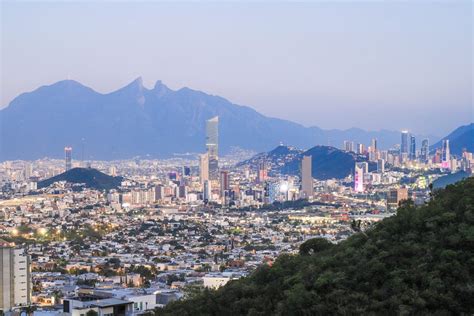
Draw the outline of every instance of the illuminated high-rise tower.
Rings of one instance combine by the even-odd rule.
[[[65,170],[67,171],[71,169],[72,167],[72,147],[66,147],[64,148],[65,156]]]
[[[371,140],[371,148],[372,152],[375,152],[373,153],[377,152],[378,148],[378,142],[376,138],[375,138]]]
[[[403,154],[408,154],[409,152],[409,145],[408,143],[409,135],[408,131],[402,131],[401,136],[401,143],[400,152],[403,156]]]
[[[442,167],[448,169],[450,169],[450,159],[451,161],[450,153],[449,140],[447,139],[445,140],[443,140],[442,145]]]
[[[218,115],[206,121],[206,145],[209,162],[209,176],[210,180],[218,180],[219,176],[218,169],[218,121],[219,123]]]
[[[228,192],[230,188],[229,173],[228,171],[221,171],[220,174],[220,193],[221,197],[225,197],[226,193],[227,192]]]
[[[365,175],[368,171],[368,164],[365,162],[357,162],[355,163],[354,184],[354,190],[357,192],[363,192],[365,188],[364,187],[364,177]]]
[[[312,167],[312,157],[310,156],[303,156],[302,162],[301,165],[301,172],[302,190],[302,194],[304,198],[308,198],[313,196],[313,188]]]
[[[414,135],[410,135],[410,151],[409,149],[410,155],[410,160],[415,160],[416,158],[416,140]]]
[[[383,174],[385,170],[384,167],[385,169],[385,160],[383,159],[378,159],[377,162],[377,172]]]
[[[429,140],[427,139],[423,139],[421,145],[421,158],[425,163],[428,159],[429,153]]]
[[[204,182],[209,180],[209,157],[208,153],[206,153],[199,156],[199,162],[200,180],[202,185],[204,185]]]

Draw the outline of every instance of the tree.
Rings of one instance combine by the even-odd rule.
[[[474,178],[469,178],[457,184],[448,186],[444,190],[436,191],[428,204],[417,206],[412,203],[402,203],[395,215],[376,223],[369,229],[355,234],[340,243],[333,245],[320,239],[310,240],[302,244],[299,255],[281,254],[272,266],[262,265],[249,276],[228,283],[217,290],[206,290],[194,296],[169,303],[162,309],[156,310],[157,315],[344,315],[352,314],[361,315],[399,314],[404,315],[474,315],[474,306],[472,302],[472,285],[474,281],[472,270],[472,260],[474,253]]]
[[[94,310],[89,310],[86,314],[86,316],[97,316],[99,315],[98,312],[97,312]]]
[[[306,241],[300,245],[299,250],[300,255],[311,255],[311,254],[320,252],[328,249],[332,247],[333,245],[331,242],[326,239],[322,238],[314,238]]]

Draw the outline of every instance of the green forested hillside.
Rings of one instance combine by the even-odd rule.
[[[445,190],[435,192],[431,203],[417,208],[409,202],[400,207],[396,216],[384,220],[363,234],[356,234],[338,245],[332,245],[320,240],[309,241],[301,247],[300,255],[281,255],[272,267],[262,266],[249,277],[232,282],[216,291],[205,291],[189,299],[171,303],[164,309],[157,311],[157,315],[359,315],[425,315],[429,314],[446,315],[474,314],[474,255],[474,178],[469,178],[457,184],[448,186]]]

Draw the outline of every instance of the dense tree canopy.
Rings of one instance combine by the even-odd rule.
[[[386,219],[366,231],[366,235],[358,233],[337,245],[328,246],[319,241],[303,244],[301,255],[281,255],[271,267],[263,265],[250,276],[230,283],[216,291],[206,290],[190,298],[171,303],[161,310],[157,310],[158,315],[315,315],[342,314],[456,314],[474,314],[474,255],[474,178],[469,178],[455,185],[450,185],[444,190],[435,192],[431,201],[424,206],[415,206],[410,202],[405,203],[397,210],[397,215]]]

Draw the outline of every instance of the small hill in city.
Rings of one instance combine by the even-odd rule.
[[[442,148],[442,140],[445,139],[449,140],[450,146],[450,152],[461,157],[463,149],[465,149],[469,152],[474,152],[474,123],[472,123],[467,125],[461,126],[442,139],[431,147],[433,150],[438,148]]]
[[[255,170],[263,161],[272,172],[280,172],[284,174],[297,175],[300,173],[300,168],[301,160],[303,155],[308,155],[312,156],[312,173],[313,177],[320,180],[334,179],[342,179],[346,177],[354,171],[355,162],[361,162],[367,160],[365,156],[356,154],[351,152],[347,152],[330,146],[316,146],[306,151],[301,150],[290,146],[280,145],[268,152],[260,153],[249,159],[238,164],[237,166],[248,166]],[[376,163],[369,163],[369,170],[374,170],[376,167]]]
[[[355,163],[365,161],[367,157],[350,152],[348,152],[329,146],[316,146],[301,154],[298,158],[286,164],[282,169],[282,173],[293,174],[300,174],[300,167],[302,156],[312,156],[312,174],[314,179],[325,180],[334,178],[337,179],[342,179],[354,172]],[[369,170],[372,170],[377,166],[373,163],[369,163]]]
[[[291,146],[279,145],[272,150],[268,152],[263,152],[258,154],[247,160],[241,162],[237,164],[237,167],[247,166],[253,169],[257,169],[264,162],[266,166],[273,171],[277,171],[288,162],[293,160],[299,157],[303,151]]]
[[[377,223],[363,233],[357,233],[337,245],[322,239],[310,239],[302,244],[298,255],[283,254],[270,266],[264,264],[248,277],[233,281],[218,290],[206,290],[193,294],[187,299],[171,303],[164,308],[156,310],[156,315],[374,315],[470,315],[474,314],[473,295],[474,274],[472,270],[474,263],[474,178],[469,178],[445,189],[433,192],[432,198],[426,205],[416,206],[410,201],[404,202],[398,209],[396,215]]]
[[[91,168],[74,168],[63,173],[45,180],[38,182],[38,188],[42,188],[47,187],[52,184],[56,182],[65,181],[69,183],[80,184],[85,184],[86,187],[99,190],[108,190],[113,189],[119,187],[123,179],[122,177],[116,177],[110,176],[95,169]]]

